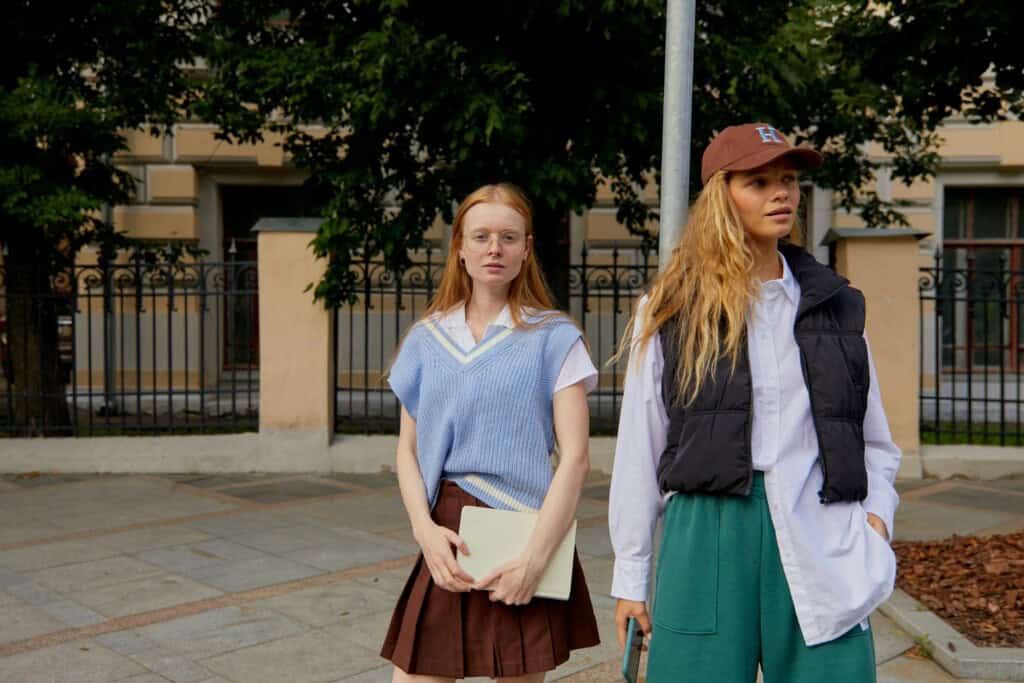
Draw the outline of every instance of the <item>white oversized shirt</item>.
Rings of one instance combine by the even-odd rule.
[[[821,504],[817,495],[823,484],[818,444],[794,333],[795,318],[800,296],[799,285],[782,255],[783,278],[764,282],[748,319],[748,349],[754,398],[751,437],[753,467],[765,473],[766,496],[784,571],[805,642],[810,646],[830,641],[863,622],[892,592],[896,568],[895,557],[888,543],[867,524],[866,511],[879,515],[892,535],[894,514],[899,498],[893,484],[902,452],[893,443],[881,400],[875,368],[868,349],[870,388],[863,426],[869,495],[863,502]],[[609,501],[609,527],[615,555],[612,596],[646,602],[653,554],[653,537],[657,521],[672,493],[661,494],[657,478],[657,465],[666,445],[669,420],[662,396],[663,353],[657,333],[629,361],[622,404]],[[640,301],[640,320],[646,297]],[[698,585],[681,590],[701,590]]]
[[[564,361],[555,385],[554,393],[583,380],[586,392],[590,393],[598,384],[598,372],[591,359],[583,340],[579,339],[572,346]],[[452,340],[456,342],[464,352],[470,352],[477,344],[466,318],[464,305],[459,305],[441,317],[439,323]],[[496,318],[489,324],[509,328],[514,326],[509,306],[506,304]]]

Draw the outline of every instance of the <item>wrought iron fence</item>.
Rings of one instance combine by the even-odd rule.
[[[430,249],[420,262],[400,274],[387,270],[383,264],[375,261],[363,262],[355,267],[360,292],[356,303],[336,308],[335,385],[335,430],[339,432],[396,433],[398,424],[399,404],[382,378],[398,348],[404,334],[422,315],[439,284],[444,265],[442,256]],[[592,358],[600,372],[598,388],[589,395],[592,433],[612,433],[616,427],[625,360],[612,367],[604,366],[614,352],[631,312],[631,306],[658,268],[651,255],[633,247],[621,247],[613,244],[604,249],[583,251],[581,261],[570,266],[570,313],[586,332]]]
[[[950,250],[936,256],[934,266],[921,269],[919,284],[921,320],[920,343],[920,430],[922,443],[957,443],[1003,445],[1024,445],[1021,372],[1024,361],[1024,271],[1007,268],[1004,259],[984,259],[980,266],[972,254]]]
[[[0,268],[2,387],[0,432],[9,435],[91,435],[244,431],[258,428],[258,319],[256,263],[252,261],[153,263],[138,258],[114,265],[78,266],[50,274],[35,268]]]

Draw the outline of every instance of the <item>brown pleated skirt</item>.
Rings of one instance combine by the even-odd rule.
[[[397,602],[381,654],[407,673],[458,678],[477,676],[497,678],[552,670],[569,658],[570,650],[599,645],[598,629],[579,557],[575,555],[569,601],[535,598],[525,605],[513,606],[489,601],[489,591],[475,590],[465,593],[447,591],[435,585],[421,553]],[[446,479],[441,482],[439,497],[432,514],[435,522],[457,531],[463,505],[488,506]]]

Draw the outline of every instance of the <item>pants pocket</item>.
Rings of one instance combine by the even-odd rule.
[[[712,634],[717,632],[717,617],[719,578],[719,550],[720,498],[713,496],[678,494],[671,499],[665,516],[663,534],[658,562],[656,591],[653,613],[654,624],[670,631],[685,634]]]

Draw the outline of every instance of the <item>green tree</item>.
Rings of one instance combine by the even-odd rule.
[[[831,154],[823,176],[824,184],[841,189],[844,206],[855,208],[855,186],[870,180],[877,167],[862,154],[853,154],[850,147],[874,141],[893,156],[891,166],[893,179],[909,184],[915,179],[935,174],[939,159],[936,152],[941,141],[939,127],[947,117],[958,116],[974,124],[1019,117],[1024,109],[1024,60],[1017,28],[1024,19],[1024,5],[1013,0],[974,2],[967,0],[909,0],[838,2],[830,1],[821,5],[817,14],[825,57],[822,73],[824,112],[844,133],[844,146]],[[871,195],[865,205],[866,218],[872,223],[905,222]],[[818,134],[815,139],[822,143],[828,139]]]
[[[71,3],[55,11],[53,3],[19,0],[4,7],[14,57],[0,65],[0,235],[3,244],[8,352],[13,370],[14,419],[21,433],[66,433],[69,419],[57,349],[57,321],[62,291],[78,286],[63,274],[85,244],[97,246],[102,262],[130,243],[104,217],[104,208],[129,201],[134,187],[131,176],[112,165],[113,155],[126,147],[122,130],[140,128],[156,131],[174,122],[192,94],[190,66],[196,53],[196,30],[208,14],[206,3],[195,0],[163,0],[159,2],[116,1]]]
[[[484,183],[507,179],[522,186],[534,203],[537,231],[536,246],[556,295],[565,303],[568,279],[568,213],[594,204],[598,173],[610,179],[620,196],[623,214],[639,229],[647,215],[633,188],[656,163],[660,144],[662,16],[657,2],[486,3],[462,2],[253,2],[226,3],[212,25],[210,59],[215,73],[198,116],[220,124],[228,139],[253,140],[268,129],[282,132],[296,164],[312,169],[315,181],[330,185],[334,197],[314,246],[318,254],[332,257],[332,269],[315,293],[333,304],[352,293],[351,260],[356,253],[382,254],[393,267],[407,264],[406,249],[421,245],[423,231],[440,214],[450,219],[452,201]],[[328,128],[327,135],[314,137],[303,130],[303,122],[319,122]]]
[[[227,140],[254,140],[267,129],[284,133],[286,150],[335,195],[313,248],[333,263],[315,293],[331,305],[353,294],[352,257],[382,255],[393,267],[402,267],[436,214],[450,219],[451,203],[481,183],[505,178],[521,185],[536,202],[539,252],[556,297],[567,303],[568,213],[593,205],[598,176],[606,178],[615,192],[619,220],[651,241],[646,222],[655,215],[638,199],[637,189],[660,168],[665,3],[652,0],[537,0],[514,3],[430,2],[423,0],[361,0],[302,2],[253,0],[226,3],[210,26],[208,50],[214,73],[199,115],[220,125]],[[733,0],[697,3],[691,191],[698,189],[700,151],[723,126],[749,120],[767,120],[825,152],[826,162],[815,181],[836,190],[842,206],[859,210],[869,225],[906,223],[896,207],[864,189],[880,165],[866,154],[867,143],[876,142],[891,154],[894,179],[909,181],[935,172],[936,128],[945,116],[962,111],[977,120],[1000,116],[1000,102],[1018,101],[1022,59],[1011,49],[1018,4],[920,0],[897,2],[817,0]],[[328,135],[313,138],[300,125],[311,120],[327,126]],[[996,87],[981,90],[981,77],[991,63],[996,65]]]

